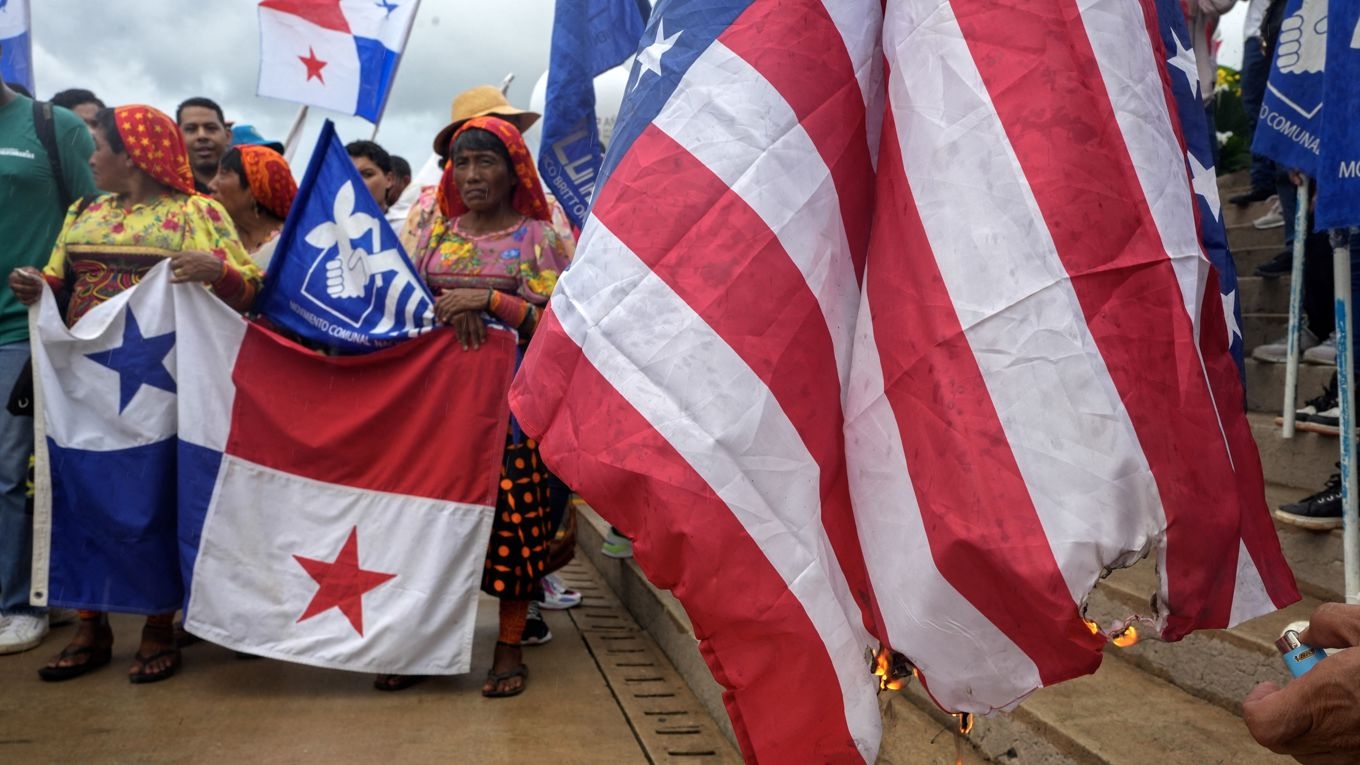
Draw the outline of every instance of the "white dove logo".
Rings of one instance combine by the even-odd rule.
[[[312,276],[318,266],[324,263],[326,295],[333,300],[320,300],[309,294],[308,298],[318,307],[355,328],[359,328],[372,310],[383,282],[388,280],[383,317],[372,331],[378,333],[390,331],[401,318],[414,333],[412,322],[420,302],[425,302],[398,249],[394,248],[381,249],[381,224],[377,217],[355,209],[356,196],[353,181],[346,181],[333,199],[332,220],[316,225],[305,236],[305,241],[322,252],[322,257],[316,260],[308,274],[308,284],[313,282]],[[335,299],[359,299],[369,297],[368,304],[358,316],[337,310]],[[354,242],[363,240],[366,235],[371,243],[368,249],[354,246]],[[336,255],[327,258],[333,249]]]

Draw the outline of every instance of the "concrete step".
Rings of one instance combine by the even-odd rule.
[[[1228,203],[1227,200],[1232,194],[1221,195],[1223,219],[1225,226],[1232,227],[1242,225],[1249,225],[1270,210],[1271,205],[1269,201],[1256,202],[1245,206],[1239,206]]]
[[[1228,245],[1233,251],[1244,248],[1274,246],[1278,252],[1284,249],[1284,231],[1283,227],[1262,230],[1254,227],[1251,222],[1226,227]]]
[[[1285,439],[1274,421],[1277,414],[1249,412],[1248,416],[1260,455],[1267,483],[1305,490],[1294,499],[1322,488],[1329,475],[1335,471],[1334,463],[1339,459],[1339,441],[1336,437],[1298,431],[1292,439]]]
[[[1249,188],[1251,184],[1250,174],[1250,170],[1241,170],[1217,176],[1217,184],[1220,190],[1235,189],[1245,187]]]
[[[1268,244],[1249,247],[1231,248],[1232,255],[1239,275],[1254,275],[1254,269],[1259,266],[1274,259],[1284,249],[1282,244]]]
[[[1308,530],[1277,521],[1276,528],[1282,549],[1294,574],[1300,590],[1307,598],[1319,601],[1344,601],[1344,557],[1342,532],[1338,530],[1322,532]],[[1272,512],[1281,505],[1296,501],[1321,489],[1323,484],[1302,488],[1267,484],[1266,499]]]
[[[1033,765],[1142,765],[1146,763],[1194,763],[1198,765],[1283,765],[1294,761],[1256,745],[1238,716],[1125,662],[1108,656],[1097,673],[1038,690],[1011,713],[977,719],[969,739],[991,762]],[[933,715],[944,726],[952,719],[939,711],[915,682],[902,692],[906,700]]]
[[[1241,326],[1244,346],[1248,357],[1252,349],[1260,345],[1278,340],[1285,335],[1288,328],[1288,313],[1243,313]]]
[[[1278,416],[1285,410],[1283,400],[1287,365],[1259,362],[1248,356],[1245,361],[1247,404],[1248,410]],[[1300,363],[1295,407],[1321,393],[1335,371],[1335,367]]]
[[[1268,279],[1253,275],[1249,272],[1245,275],[1239,275],[1238,284],[1238,304],[1243,314],[1263,313],[1284,314],[1288,311],[1290,280],[1288,276]]]

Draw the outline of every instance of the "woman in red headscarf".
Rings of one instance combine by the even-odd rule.
[[[228,150],[220,160],[218,172],[209,184],[212,195],[229,213],[247,251],[261,269],[266,269],[275,249],[277,239],[297,192],[297,186],[287,161],[273,149],[260,145],[241,145]]]
[[[505,120],[484,115],[468,120],[453,134],[448,162],[439,189],[440,214],[434,221],[428,238],[416,254],[419,273],[436,296],[435,317],[453,328],[465,350],[477,349],[485,338],[484,313],[518,330],[522,349],[530,339],[568,257],[566,246],[550,224],[549,209],[531,158],[518,129]],[[481,583],[482,590],[500,600],[499,637],[482,692],[487,697],[513,696],[523,692],[527,675],[520,648],[530,602],[541,594],[541,580],[547,570],[552,535],[547,516],[547,475],[540,464],[536,444],[510,422],[503,456],[500,487]],[[400,690],[421,678],[380,674],[374,685],[381,690]]]
[[[172,118],[146,105],[101,110],[95,117],[95,151],[90,160],[96,186],[107,193],[94,199],[80,199],[70,209],[42,275],[32,268],[16,269],[9,277],[10,288],[23,303],[32,305],[40,297],[43,278],[56,291],[70,296],[65,319],[72,325],[90,309],[140,281],[151,268],[168,258],[173,282],[200,282],[234,309],[248,310],[261,284],[261,274],[243,248],[227,215],[216,201],[197,195],[180,131]],[[110,662],[113,637],[105,613],[82,609],[78,628],[70,643],[39,674],[47,681],[72,679]],[[172,625],[173,612],[148,617],[128,677],[134,684],[165,680],[178,670],[181,660]]]

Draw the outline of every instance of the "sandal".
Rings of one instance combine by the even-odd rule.
[[[526,665],[522,664],[513,669],[499,674],[490,669],[485,677],[487,681],[494,684],[493,690],[482,689],[482,696],[489,698],[504,698],[516,696],[522,693],[526,689],[528,669]],[[518,676],[523,679],[519,686],[505,690],[499,690],[499,686],[504,682]]]
[[[163,681],[175,675],[182,665],[182,655],[178,647],[161,650],[149,655],[144,655],[139,652],[134,657],[134,664],[139,666],[138,671],[129,674],[129,681],[134,684],[145,684]],[[158,671],[150,672],[146,671],[147,666],[166,657],[174,658],[166,667]]]
[[[373,687],[377,690],[387,692],[401,691],[428,680],[430,676],[420,675],[379,674],[374,678]]]
[[[53,660],[53,664],[39,668],[38,672],[42,680],[52,682],[70,680],[95,670],[110,663],[112,646],[111,641],[106,643],[87,646],[68,646],[62,649],[58,656]],[[81,657],[88,657],[82,662],[65,666],[56,666],[62,661],[68,659],[76,659]]]

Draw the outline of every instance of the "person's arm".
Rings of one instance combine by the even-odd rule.
[[[207,283],[215,294],[228,305],[239,311],[247,311],[252,305],[262,284],[262,273],[246,251],[227,213],[217,202],[208,198],[196,196],[190,198],[186,207],[186,229],[185,252],[172,259],[172,271],[178,269],[182,273],[172,274],[177,281],[201,281]],[[211,255],[215,263],[203,258],[204,254]]]
[[[533,221],[538,230],[530,235],[521,251],[519,288],[516,296],[494,291],[489,297],[488,310],[499,319],[517,328],[522,335],[529,336],[535,330],[543,308],[551,297],[559,276],[570,260],[565,244],[549,224]]]
[[[1330,655],[1301,677],[1295,679],[1282,689],[1271,683],[1261,683],[1243,701],[1243,716],[1249,732],[1259,743],[1275,752],[1292,756],[1303,764],[1347,763],[1360,761],[1360,650],[1345,650]],[[1309,627],[1300,636],[1301,641],[1316,648],[1333,649],[1350,648],[1360,645],[1360,605],[1332,603],[1320,606],[1312,615]]]

